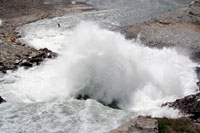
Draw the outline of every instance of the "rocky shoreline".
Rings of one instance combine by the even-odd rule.
[[[0,43],[0,72],[5,73],[6,73],[7,70],[15,70],[20,67],[23,67],[28,68],[33,66],[38,65],[44,60],[47,58],[53,58],[57,56],[57,54],[45,48],[46,49],[40,49],[38,50],[16,41],[20,36],[17,32],[13,31],[10,32],[5,34],[3,32],[2,35],[2,39]]]
[[[16,33],[16,28],[25,24],[47,18],[51,18],[66,15],[64,14],[70,13],[81,12],[95,10],[92,6],[82,2],[74,3],[70,0],[68,2],[56,3],[51,3],[53,2],[48,3],[48,0],[33,0],[35,1],[29,0],[2,0],[0,3],[0,18],[1,22],[0,27],[0,73],[5,74],[8,70],[13,71],[17,70],[19,67],[23,67],[26,69],[38,65],[45,60],[49,58],[55,58],[58,54],[46,48],[38,50],[34,48],[20,42],[17,39],[21,37],[17,31]],[[5,101],[1,96],[0,103],[5,102]],[[76,8],[78,7],[86,7],[84,8]],[[60,5],[64,5],[61,8]]]
[[[198,0],[194,0],[190,5],[183,7],[177,9],[172,11],[168,11],[162,14],[156,16],[150,20],[145,22],[139,23],[121,28],[121,33],[124,34],[127,39],[131,39],[139,37],[144,44],[150,47],[155,47],[159,48],[166,47],[179,47],[189,49],[192,53],[196,52],[200,52],[200,1]]]
[[[30,5],[31,0],[9,0],[11,1],[3,0],[3,3],[0,3],[0,17],[3,21],[3,23],[0,27],[0,73],[6,73],[7,70],[16,70],[20,67],[29,68],[38,65],[43,61],[49,58],[55,58],[57,54],[45,48],[38,50],[21,43],[16,40],[21,36],[14,30],[19,26],[42,19],[46,18],[50,18],[63,15],[67,13],[78,12],[84,11],[79,9],[74,9],[72,4],[69,3],[68,7],[57,8],[50,4],[45,4],[38,0],[31,4],[32,7],[21,8],[23,1],[29,2],[22,6]],[[139,37],[147,46],[160,48],[173,46],[178,47],[189,49],[192,55],[200,52],[200,0],[195,0],[189,5],[185,7],[159,15],[155,18],[147,22],[140,23],[128,26],[121,28],[121,32],[125,35],[127,39],[131,39]],[[165,118],[162,119],[146,117],[139,116],[128,123],[114,130],[110,131],[110,133],[133,133],[137,132],[148,133],[156,133],[160,132],[161,124],[164,121],[169,121],[173,123],[175,121],[184,121],[186,125],[191,125],[188,127],[195,128],[194,132],[200,131],[200,93],[198,93],[193,95],[187,96],[181,99],[177,99],[175,102],[167,103],[163,104],[163,106],[168,106],[180,110],[180,112],[184,114],[183,118],[173,120]],[[8,3],[16,5],[16,10],[5,10],[13,6],[4,3]],[[0,96],[0,104],[6,101]],[[83,3],[77,3],[81,6],[90,6]],[[168,126],[170,131],[175,131],[169,125]],[[94,8],[89,8],[85,11],[94,10]],[[198,53],[196,58],[200,57]],[[12,16],[13,12],[15,14]]]
[[[23,67],[28,68],[33,66],[38,65],[44,60],[47,58],[52,58],[56,57],[57,54],[47,49],[42,49],[38,50],[29,46],[26,46],[26,44],[23,44],[17,40],[17,39],[21,37],[15,30],[18,26],[36,21],[42,19],[47,18],[51,18],[61,16],[67,13],[82,12],[90,10],[94,10],[94,8],[87,4],[85,4],[81,2],[75,4],[70,1],[63,3],[49,3],[48,4],[46,0],[34,0],[36,1],[28,0],[2,0],[2,2],[0,2],[0,18],[2,21],[2,25],[0,25],[0,73],[6,73],[7,70],[15,70],[19,67]],[[76,8],[77,6],[80,7],[88,7],[84,9],[82,9]],[[66,6],[60,7],[58,8],[59,4],[62,4]]]
[[[138,117],[131,120],[129,121],[131,122],[122,125],[118,128],[110,131],[109,133],[158,133],[158,123],[156,119],[146,117],[142,116],[138,116]]]
[[[181,113],[186,117],[190,119],[195,122],[200,123],[200,93],[195,94],[191,95],[190,95],[180,99],[175,100],[177,101],[172,102],[168,102],[163,104],[162,107],[166,106],[176,109],[180,110]]]
[[[191,57],[195,62],[200,63],[200,30],[200,0],[194,0],[191,4],[185,7],[180,8],[173,11],[169,11],[163,14],[157,16],[146,22],[139,23],[121,28],[121,33],[124,34],[127,39],[135,39],[139,38],[146,46],[158,48],[169,47],[174,47],[188,50]],[[139,116],[131,120],[127,123],[122,125],[116,129],[109,132],[112,133],[146,133],[153,132],[151,133],[185,132],[189,132],[196,133],[200,132],[200,93],[190,95],[172,102],[163,103],[162,107],[167,106],[179,110],[183,117],[178,119],[158,118],[154,118]],[[199,79],[199,73],[197,67],[197,74]],[[139,125],[143,125],[142,127]]]
[[[186,118],[171,119],[165,118],[154,118],[142,116],[139,116],[135,118],[130,120],[129,122],[120,126],[116,129],[110,131],[109,133],[199,133],[200,129],[200,127],[199,123],[195,123],[190,120],[189,120]]]

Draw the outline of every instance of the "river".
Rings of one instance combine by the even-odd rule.
[[[181,6],[190,2],[179,0],[128,0],[124,1],[120,0],[115,1],[109,0],[91,0],[87,2],[97,7],[102,10],[80,13],[74,13],[61,17],[50,19],[46,19],[22,26],[17,29],[22,35],[21,41],[36,48],[47,48],[58,53],[58,58],[45,61],[40,65],[27,70],[22,68],[14,72],[10,72],[6,75],[0,75],[0,90],[1,96],[8,102],[0,105],[0,132],[3,133],[44,133],[48,132],[53,133],[105,133],[117,127],[121,124],[138,115],[150,115],[154,117],[161,117],[165,116],[174,118],[179,117],[178,111],[166,107],[161,109],[161,104],[168,101],[172,101],[178,98],[194,93],[197,88],[196,84],[197,76],[194,69],[198,65],[189,59],[188,54],[178,53],[175,48],[152,49],[145,46],[138,40],[127,40],[119,33],[111,30],[126,25],[138,22],[143,21],[158,13]],[[88,95],[92,99],[84,100],[76,100],[77,95]],[[120,109],[114,109],[103,105],[108,105],[115,102]]]

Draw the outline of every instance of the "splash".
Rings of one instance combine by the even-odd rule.
[[[70,40],[68,43],[62,42],[65,46],[57,59],[48,61],[42,64],[42,66],[26,70],[21,69],[14,73],[10,73],[6,78],[6,80],[11,82],[3,84],[3,92],[7,100],[25,102],[44,102],[67,97],[74,98],[78,95],[87,95],[91,98],[109,105],[114,101],[116,101],[119,107],[124,110],[133,111],[139,114],[152,114],[156,116],[161,104],[167,101],[171,101],[189,94],[194,93],[196,86],[197,77],[194,71],[195,64],[186,56],[178,54],[175,49],[168,48],[158,49],[152,49],[144,46],[139,42],[132,40],[130,41],[125,39],[121,34],[99,28],[96,24],[89,22],[81,22],[74,30]],[[159,111],[158,115],[161,115]]]
[[[0,26],[4,25],[3,24],[3,22],[0,18]]]

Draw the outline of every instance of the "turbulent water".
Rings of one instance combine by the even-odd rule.
[[[116,26],[114,22],[121,22],[119,21],[113,21],[113,17],[106,19],[104,18],[113,11],[100,11],[95,12],[71,15],[66,16],[49,20],[44,20],[24,26],[18,29],[22,34],[22,40],[36,48],[41,48],[46,47],[60,54],[56,59],[48,60],[37,67],[34,67],[28,70],[20,69],[15,72],[11,72],[4,76],[0,74],[0,93],[8,102],[0,105],[0,132],[4,133],[11,132],[48,132],[89,133],[101,133],[106,132],[116,127],[125,122],[130,118],[141,114],[144,115],[175,117],[179,117],[178,111],[172,109],[160,107],[162,103],[176,99],[195,92],[197,88],[196,84],[197,78],[194,69],[197,65],[190,60],[186,53],[179,54],[175,48],[153,49],[143,46],[139,40],[127,40],[119,33],[108,30],[111,27]],[[109,104],[116,100],[121,110],[113,109],[102,104],[98,100],[105,104]],[[75,97],[80,94],[88,95],[92,98],[85,101],[76,100]],[[90,22],[79,22],[82,20],[90,20]],[[57,23],[61,24],[60,28],[57,27]]]
[[[0,26],[2,26],[2,20],[0,18]]]

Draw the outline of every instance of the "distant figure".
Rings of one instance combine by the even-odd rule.
[[[199,81],[196,83],[199,88],[198,90],[200,93],[200,81]]]
[[[60,29],[60,27],[61,25],[58,23],[57,24]]]

